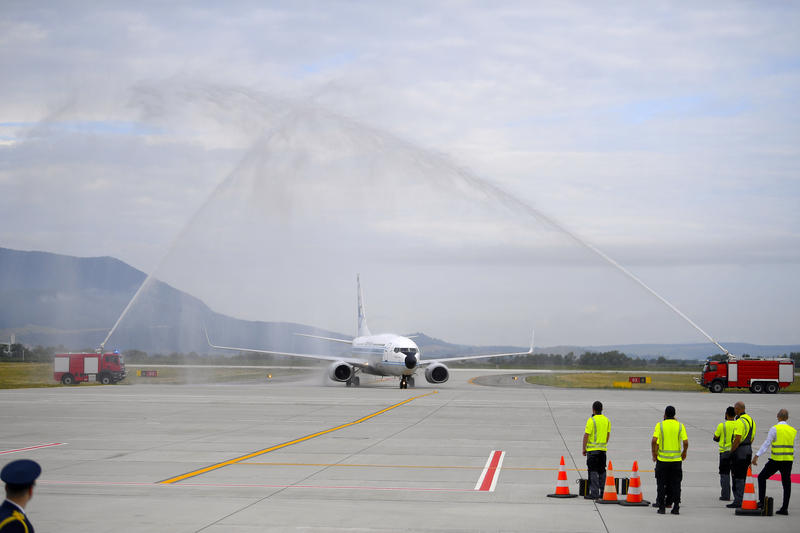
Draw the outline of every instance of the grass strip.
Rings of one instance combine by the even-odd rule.
[[[530,375],[525,378],[527,383],[565,388],[614,389],[614,382],[628,382],[630,376],[647,376],[651,377],[651,383],[637,383],[631,384],[631,390],[695,391],[700,392],[707,390],[694,382],[695,375],[675,373],[667,373],[649,374],[645,372],[627,372],[597,373],[592,372],[570,373],[555,373]],[[780,392],[800,392],[800,380],[796,380],[793,384]],[[726,389],[726,392],[742,393],[740,389]]]
[[[135,375],[138,368],[128,368],[128,376],[118,385],[144,384],[193,384],[236,382],[252,383],[265,382],[303,373],[309,370],[304,368],[292,369],[263,367],[263,369],[251,368],[222,368],[218,367],[190,368],[177,366],[152,368],[158,372],[158,377],[143,377]],[[0,389],[51,387],[64,386],[54,380],[52,363],[33,363],[15,362],[0,364]],[[93,386],[97,383],[82,383],[75,386]]]

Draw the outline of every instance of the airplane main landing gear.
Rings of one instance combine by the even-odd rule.
[[[346,386],[349,387],[351,386],[358,387],[360,386],[360,378],[357,376],[353,376],[353,377],[346,381]]]

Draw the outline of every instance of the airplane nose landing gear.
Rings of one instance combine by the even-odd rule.
[[[400,381],[400,389],[406,389],[410,387],[413,388],[415,387],[414,378],[413,376],[401,376]]]

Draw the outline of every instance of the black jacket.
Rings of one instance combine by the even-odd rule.
[[[20,512],[18,508],[6,499],[0,506],[0,533],[34,533],[34,529],[32,525],[28,520],[24,513]]]

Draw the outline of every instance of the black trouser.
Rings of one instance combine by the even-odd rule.
[[[656,462],[655,475],[657,483],[657,496],[656,503],[659,508],[664,507],[667,501],[672,502],[675,506],[680,503],[682,475],[682,461],[659,461]]]
[[[586,457],[589,482],[589,496],[594,497],[602,497],[606,474],[606,451],[598,450],[596,451],[588,451]]]
[[[781,509],[787,510],[791,492],[791,473],[793,461],[776,461],[770,458],[762,469],[758,476],[759,503],[762,507],[765,498],[766,484],[767,479],[780,470],[783,491],[783,501]]]
[[[734,504],[741,505],[746,481],[748,467],[750,466],[752,457],[751,444],[742,444],[732,453],[731,466],[731,471],[733,482]]]
[[[730,499],[731,491],[731,451],[719,453],[719,469],[721,492],[721,498],[725,500]]]

